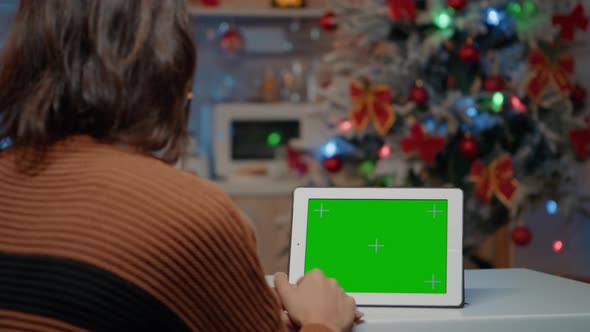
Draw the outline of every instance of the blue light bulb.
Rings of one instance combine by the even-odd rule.
[[[489,9],[487,13],[486,22],[490,25],[496,26],[499,25],[500,21],[500,14],[497,10],[493,9]]]
[[[478,112],[476,108],[474,107],[470,107],[466,110],[466,114],[470,117],[474,117],[478,115]]]
[[[436,124],[434,119],[431,118],[431,119],[426,120],[424,124],[428,132],[434,132],[436,128]]]
[[[553,215],[557,214],[558,210],[558,203],[554,200],[548,200],[546,203],[546,210],[548,214]]]
[[[331,142],[326,143],[323,148],[323,153],[326,158],[330,158],[336,155],[338,149],[336,144],[335,143],[330,141]]]

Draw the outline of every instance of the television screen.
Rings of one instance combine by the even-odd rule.
[[[231,150],[231,155],[233,160],[266,160],[275,158],[275,150],[279,147],[285,145],[289,140],[300,137],[300,122],[297,120],[262,121],[258,120],[233,120],[231,126],[232,143]]]

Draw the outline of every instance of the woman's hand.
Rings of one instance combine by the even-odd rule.
[[[313,270],[307,274],[294,285],[290,284],[287,277],[284,273],[279,273],[275,275],[275,286],[281,302],[288,313],[291,320],[298,325],[314,324],[320,324],[330,328],[336,331],[347,331],[351,329],[355,320],[360,318],[356,311],[356,305],[354,299],[346,294],[343,289],[339,286],[335,279],[327,279],[320,270]]]

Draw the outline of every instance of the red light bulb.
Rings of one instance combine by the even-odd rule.
[[[555,253],[560,253],[563,249],[564,246],[563,241],[559,240],[553,241],[552,248]]]

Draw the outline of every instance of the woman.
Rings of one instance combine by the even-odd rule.
[[[296,285],[290,285],[283,273],[276,276],[277,296],[266,284],[256,252],[253,231],[228,198],[211,184],[168,166],[177,160],[187,137],[187,112],[182,107],[195,67],[195,50],[188,27],[187,11],[183,0],[46,0],[42,1],[22,0],[0,64],[0,112],[2,120],[0,138],[10,138],[14,145],[0,154],[0,331],[276,331],[288,328],[281,318],[284,309],[304,331],[345,330],[352,327],[355,304],[333,280],[326,279],[319,271],[311,272]]]

